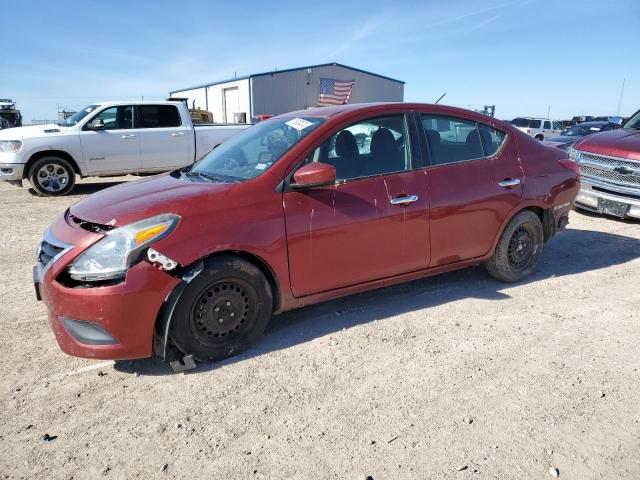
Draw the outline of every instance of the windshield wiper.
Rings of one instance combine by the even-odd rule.
[[[229,178],[225,178],[211,174],[207,172],[189,170],[183,173],[187,176],[194,177],[198,177],[207,180],[212,183],[223,183],[230,182],[237,183],[237,180],[232,180]]]

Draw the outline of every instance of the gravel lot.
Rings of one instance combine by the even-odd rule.
[[[545,249],[539,269],[531,280],[517,285],[499,284],[479,267],[363,294],[281,315],[275,318],[261,343],[243,355],[219,364],[203,365],[191,373],[175,375],[157,361],[99,362],[69,357],[60,352],[47,324],[44,305],[36,303],[30,278],[36,246],[52,216],[83,196],[117,179],[82,181],[75,196],[57,199],[32,197],[26,190],[0,184],[2,257],[0,327],[3,339],[0,390],[0,478],[70,478],[349,479],[410,479],[440,478],[471,479],[552,478],[553,472],[566,479],[640,479],[640,222],[622,221],[572,212],[570,229],[557,236]]]

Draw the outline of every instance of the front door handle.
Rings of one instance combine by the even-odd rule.
[[[414,202],[418,201],[419,197],[416,195],[404,195],[406,196],[401,196],[390,199],[390,203],[393,205],[407,205]]]
[[[508,187],[514,187],[520,184],[521,180],[518,178],[508,178],[498,182],[498,186],[510,188]]]
[[[184,136],[184,132],[175,132],[170,135],[173,137]]]
[[[137,136],[134,134],[125,134],[120,137],[124,139],[134,138]]]

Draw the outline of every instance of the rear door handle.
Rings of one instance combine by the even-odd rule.
[[[390,203],[393,205],[407,205],[414,202],[418,201],[419,197],[416,195],[408,195],[404,196],[401,196],[390,199]]]
[[[173,137],[184,136],[184,132],[175,132],[170,135]]]
[[[137,136],[134,134],[125,134],[120,137],[124,139],[134,138]]]
[[[520,184],[521,180],[518,178],[508,178],[498,182],[498,186],[505,187],[514,187]]]

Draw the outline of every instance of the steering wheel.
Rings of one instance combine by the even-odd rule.
[[[224,159],[223,168],[226,170],[231,170],[235,169],[240,168],[242,162],[234,157],[227,157]]]

